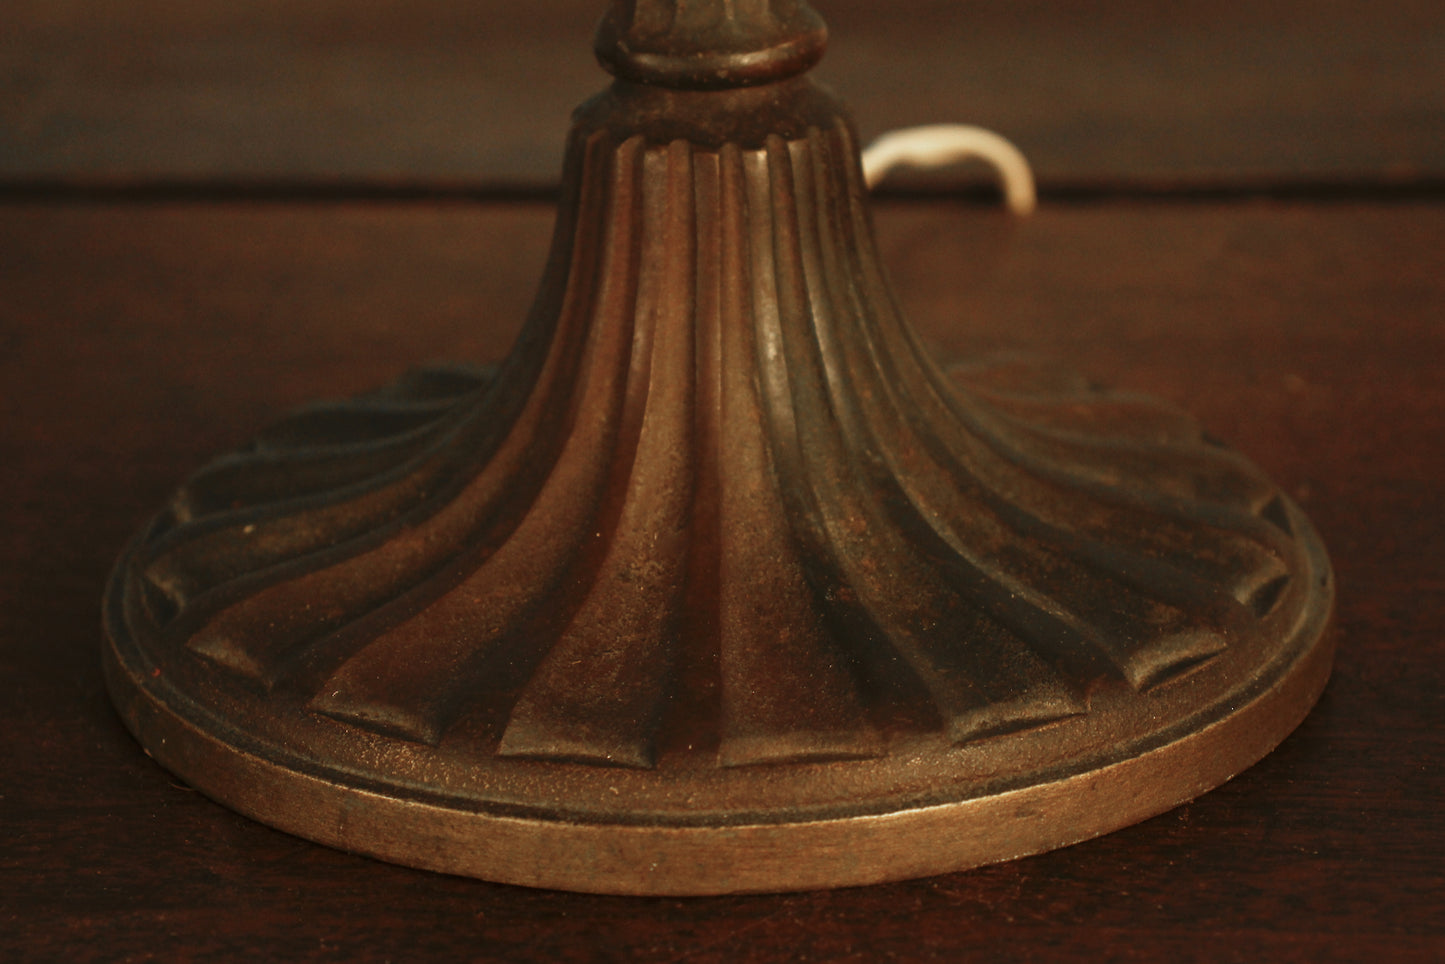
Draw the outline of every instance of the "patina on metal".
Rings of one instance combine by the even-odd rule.
[[[858,884],[950,871],[1072,843],[1160,813],[1217,785],[1266,754],[1306,715],[1330,673],[1331,570],[1309,521],[1258,469],[1165,404],[1010,365],[938,366],[900,317],[875,253],[854,132],[841,106],[804,76],[823,53],[826,31],[808,4],[783,0],[617,0],[598,31],[598,54],[617,82],[576,113],[552,253],[533,309],[511,355],[495,369],[426,369],[362,398],[303,410],[193,476],[121,558],[106,595],[108,682],[124,720],[159,763],[230,808],[316,841],[410,865],[526,885],[633,894],[709,894]]]

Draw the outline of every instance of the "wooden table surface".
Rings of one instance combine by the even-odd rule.
[[[962,960],[1441,960],[1445,953],[1445,304],[1445,9],[1437,2],[943,3],[818,2],[837,38],[821,75],[854,103],[865,133],[926,119],[982,121],[1014,137],[1037,161],[1046,198],[1037,217],[1019,225],[975,198],[966,172],[877,205],[880,244],[906,309],[944,358],[1013,351],[1059,359],[1102,380],[1171,398],[1256,461],[1299,500],[1323,534],[1339,576],[1337,670],[1318,708],[1274,755],[1198,801],[1125,831],[1046,855],[933,879],[832,892],[695,900],[590,897],[508,887],[402,869],[309,844],[241,818],[180,785],[149,761],[112,712],[100,676],[98,598],[117,552],[183,476],[291,405],[368,388],[416,361],[498,358],[525,311],[548,239],[557,156],[569,105],[602,85],[587,44],[601,2],[451,2],[11,0],[0,13],[0,734],[0,960]]]

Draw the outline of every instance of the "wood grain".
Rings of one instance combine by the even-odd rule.
[[[551,213],[542,205],[10,205],[0,210],[0,378],[5,427],[0,444],[0,720],[7,737],[0,800],[0,958],[31,959],[594,960],[957,959],[971,952],[1019,960],[1436,960],[1445,946],[1445,826],[1438,815],[1445,745],[1442,479],[1445,475],[1445,326],[1445,212],[1437,205],[1122,205],[1051,207],[1021,227],[969,205],[890,205],[877,214],[883,249],[908,310],[945,356],[1015,350],[1053,356],[1107,381],[1163,395],[1188,408],[1292,491],[1318,526],[1338,568],[1340,657],[1322,704],[1280,750],[1218,791],[1150,822],[1070,849],[973,872],[869,889],[718,900],[635,900],[528,891],[401,869],[314,846],[247,821],[171,782],[125,733],[109,706],[99,673],[98,602],[107,569],[127,539],[187,471],[241,441],[277,411],[309,399],[358,391],[424,359],[497,357],[524,312],[546,245]]]
[[[0,181],[6,184],[232,182],[458,186],[487,190],[553,185],[557,177],[567,116],[607,81],[590,56],[591,33],[604,0],[470,0],[317,0],[297,4],[279,0],[92,0],[86,3],[9,0],[0,12]],[[818,75],[851,102],[865,137],[905,124],[951,121],[981,123],[1014,138],[1035,164],[1046,190],[1126,185],[1154,188],[1280,181],[1435,184],[1445,175],[1445,6],[1431,0],[1237,2],[1113,0],[1103,4],[935,0],[880,5],[870,0],[818,0],[834,39]],[[941,186],[973,180],[970,171],[944,175]]]

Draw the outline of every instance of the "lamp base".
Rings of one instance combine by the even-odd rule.
[[[108,681],[123,718],[157,760],[202,791],[257,819],[328,844],[418,866],[518,884],[630,894],[714,894],[857,884],[946,871],[1068,844],[1154,814],[1217,785],[1270,750],[1304,716],[1328,677],[1332,584],[1323,550],[1303,514],[1254,467],[1166,405],[1011,365],[940,370],[900,317],[875,252],[855,136],[841,106],[801,75],[824,41],[812,15],[700,2],[616,6],[602,33],[621,79],[575,115],[552,254],[532,312],[512,352],[496,370],[422,370],[370,396],[302,411],[191,478],[118,563],[106,599]],[[726,51],[720,74],[690,52],[697,37]]]

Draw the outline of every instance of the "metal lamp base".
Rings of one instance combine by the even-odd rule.
[[[602,59],[621,79],[576,116],[552,255],[532,314],[510,357],[495,370],[421,370],[370,396],[302,411],[194,476],[119,561],[106,598],[108,681],[123,718],[160,763],[217,800],[262,821],[320,842],[406,864],[512,883],[609,893],[712,894],[859,884],[949,871],[1069,844],[1151,816],[1214,787],[1267,753],[1305,716],[1329,677],[1332,582],[1322,546],[1302,513],[1255,468],[1161,403],[1004,365],[939,370],[900,319],[877,262],[852,130],[838,104],[800,75],[822,54],[822,26],[802,3],[725,5],[670,3],[674,18],[648,19],[645,3],[616,3],[599,36]]]

